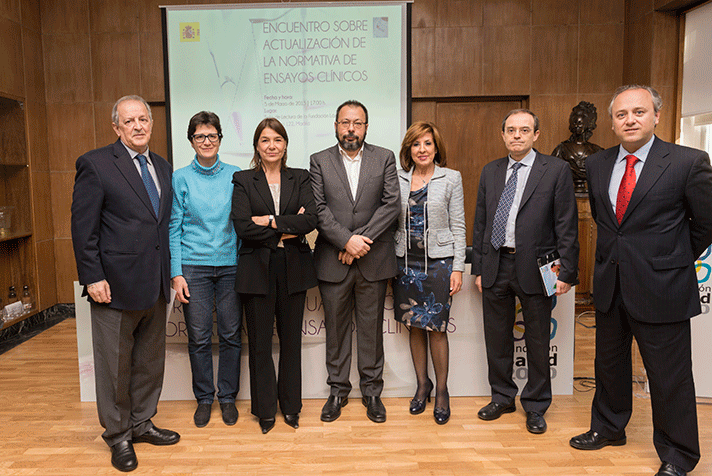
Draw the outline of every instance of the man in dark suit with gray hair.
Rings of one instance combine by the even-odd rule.
[[[595,365],[596,391],[593,399],[590,430],[569,440],[572,447],[584,450],[597,450],[609,445],[619,446],[626,443],[625,428],[632,414],[632,379],[631,344],[634,336],[649,380],[654,432],[653,441],[662,463],[657,476],[682,476],[695,467],[700,457],[694,384],[692,375],[690,318],[701,313],[695,262],[712,241],[712,170],[708,153],[664,142],[654,135],[663,102],[656,90],[648,86],[628,85],[617,89],[609,106],[613,129],[621,144],[588,157],[586,166],[592,215],[597,225],[596,261],[594,270],[593,295],[596,312],[596,348]]]
[[[336,420],[347,403],[351,385],[349,378],[351,358],[352,313],[356,318],[360,388],[369,419],[378,423],[386,421],[386,410],[380,398],[383,387],[383,310],[388,279],[397,274],[393,231],[400,209],[400,191],[393,152],[364,142],[368,126],[367,108],[358,101],[347,101],[338,107],[334,124],[338,144],[310,156],[310,170],[318,217],[318,236],[315,249],[315,262],[324,309],[326,333],[326,362],[330,395],[322,410],[321,419],[328,422]]]
[[[113,466],[122,471],[133,471],[138,465],[132,443],[144,442],[156,445],[176,444],[180,437],[176,432],[155,427],[151,421],[156,412],[163,381],[167,303],[170,299],[168,228],[172,201],[171,166],[163,158],[148,150],[153,122],[149,105],[140,96],[124,96],[114,104],[111,124],[119,139],[115,143],[83,154],[77,161],[72,207],[71,229],[79,281],[90,301],[97,404],[100,423],[105,429],[102,436],[111,449]]]

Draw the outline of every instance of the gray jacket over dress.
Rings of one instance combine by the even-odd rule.
[[[464,209],[464,196],[461,175],[458,171],[446,168],[442,168],[436,165],[428,186],[427,199],[425,206],[425,228],[426,258],[438,259],[453,256],[453,271],[464,271],[465,265],[466,231]],[[398,172],[401,197],[401,211],[395,236],[396,255],[403,258],[407,253],[409,234],[408,227],[410,212],[408,204],[414,167],[409,173],[399,168]]]

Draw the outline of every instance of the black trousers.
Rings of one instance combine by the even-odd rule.
[[[632,414],[632,372],[631,353],[632,337],[636,339],[649,381],[654,433],[653,442],[661,461],[674,464],[689,472],[695,467],[700,457],[695,392],[692,372],[690,319],[677,322],[652,324],[633,320],[623,302],[617,277],[612,308],[607,312],[596,311],[596,347],[595,366],[596,390],[592,405],[591,429],[608,438],[621,438],[625,433],[625,428]]]
[[[278,400],[280,409],[283,414],[295,414],[300,412],[302,407],[301,354],[301,340],[302,324],[306,292],[301,292],[290,295],[287,292],[287,277],[286,254],[281,247],[271,253],[269,267],[269,286],[267,295],[240,294],[245,310],[248,339],[251,398],[251,413],[259,418],[269,419],[276,415]],[[275,318],[279,345],[279,373],[277,378],[272,357],[273,333]]]
[[[525,330],[524,336],[526,345],[528,380],[521,394],[521,403],[524,411],[544,414],[550,405],[552,397],[549,363],[549,351],[552,299],[542,294],[528,294],[523,292],[516,276],[515,261],[517,255],[501,253],[498,275],[492,287],[483,289],[483,313],[486,349],[488,362],[488,376],[492,394],[492,401],[507,404],[513,401],[518,392],[518,387],[513,379],[514,327],[516,314],[515,297],[519,298],[522,308]]]

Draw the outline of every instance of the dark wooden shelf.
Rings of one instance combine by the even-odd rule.
[[[32,235],[32,232],[28,230],[22,230],[20,231],[12,232],[3,236],[4,235],[0,235],[0,242],[2,242],[29,237]]]

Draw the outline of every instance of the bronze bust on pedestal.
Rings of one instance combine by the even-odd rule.
[[[587,189],[585,165],[585,159],[592,154],[601,150],[601,147],[588,141],[592,135],[596,127],[597,115],[596,107],[591,103],[582,101],[573,108],[569,118],[569,129],[572,134],[567,140],[560,143],[554,150],[551,155],[555,156],[567,161],[571,168],[574,182],[575,192],[580,193],[587,193]]]

